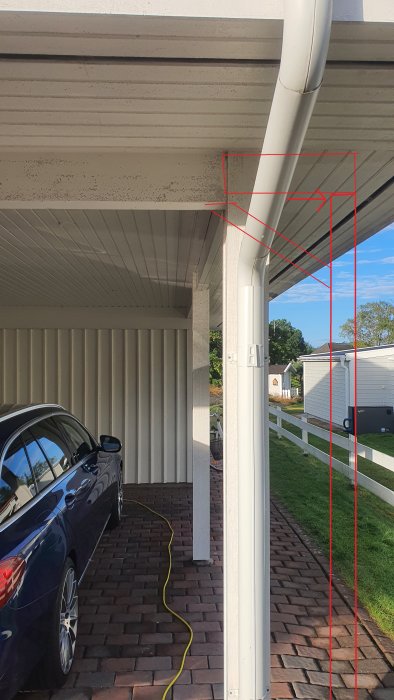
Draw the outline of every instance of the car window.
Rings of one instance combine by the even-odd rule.
[[[36,495],[36,488],[34,480],[22,441],[18,438],[12,444],[7,451],[2,465],[0,483],[0,524],[4,522],[26,503]]]
[[[54,481],[55,477],[54,473],[42,449],[30,431],[26,430],[23,434],[23,438],[25,445],[28,457],[35,479],[38,491],[44,490],[50,483]]]
[[[67,445],[61,433],[52,419],[46,419],[30,427],[30,431],[41,447],[53,471],[55,478],[60,476],[71,467],[71,456]]]
[[[74,419],[68,416],[56,416],[55,422],[60,424],[66,434],[71,446],[73,462],[76,463],[91,453],[95,449],[96,445],[87,431]]]

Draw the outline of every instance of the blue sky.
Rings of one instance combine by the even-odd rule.
[[[301,330],[306,341],[316,347],[329,340],[329,290],[311,278],[307,278],[270,303],[270,320],[284,318]],[[357,305],[375,301],[388,301],[394,304],[394,223],[357,246]],[[340,341],[339,326],[346,320],[353,317],[353,296],[354,280],[353,273],[354,249],[335,260],[333,267],[333,341]],[[314,274],[328,284],[329,279],[328,268]]]

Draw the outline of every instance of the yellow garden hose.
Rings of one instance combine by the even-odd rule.
[[[189,639],[183,653],[179,670],[171,681],[166,687],[162,696],[162,700],[165,700],[170,689],[172,688],[179,678],[183,671],[186,657],[193,640],[193,631],[191,625],[178,613],[169,606],[166,599],[166,592],[172,571],[172,544],[174,537],[174,530],[171,524],[167,518],[158,512],[143,503],[133,499],[125,499],[124,503],[133,503],[143,508],[156,516],[165,522],[170,532],[170,538],[167,546],[168,554],[168,566],[167,575],[162,590],[162,602],[164,607],[170,614],[181,622],[185,626],[189,633]]]

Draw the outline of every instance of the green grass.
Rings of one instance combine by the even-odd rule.
[[[370,461],[359,456],[357,466],[359,471],[390,489],[394,491],[394,473]],[[358,442],[389,455],[394,456],[394,435],[390,434],[367,434],[359,436]],[[310,434],[309,437],[309,443],[324,452],[329,453],[329,442]],[[333,444],[333,457],[347,464],[348,462],[348,451]],[[282,427],[301,438],[301,430],[282,419]],[[333,431],[343,436],[348,435],[341,430]],[[284,409],[287,413],[288,408]]]
[[[393,582],[394,560],[394,509],[361,487],[358,491],[358,568],[359,576],[358,589],[360,602],[369,612],[386,634],[394,639],[394,595]],[[304,456],[301,450],[284,438],[280,440],[271,432],[271,491],[285,506],[327,556],[329,549],[329,472],[327,467],[311,456]],[[333,561],[335,570],[349,586],[353,586],[353,564],[354,560],[353,539],[353,490],[347,478],[334,471],[333,476]]]
[[[303,413],[304,411],[304,404],[302,403],[294,403],[296,404],[283,405],[283,410],[292,414]]]

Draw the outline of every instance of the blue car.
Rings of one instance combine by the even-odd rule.
[[[78,588],[105,527],[114,527],[120,523],[123,498],[122,479],[121,443],[118,439],[104,434],[98,443],[77,419],[58,405],[38,405],[4,410],[0,414],[0,699],[10,700],[32,674],[37,674],[41,686],[54,689],[64,682],[73,662],[78,626]]]

